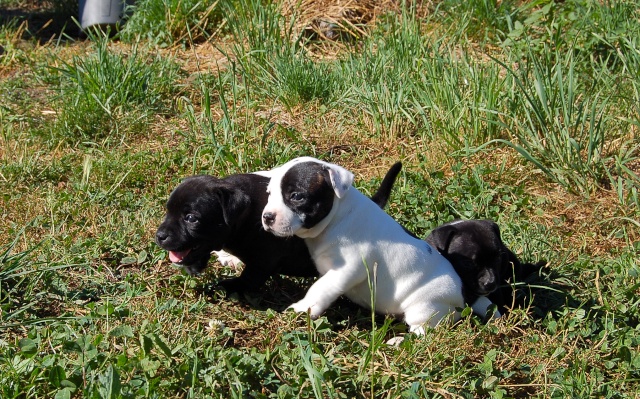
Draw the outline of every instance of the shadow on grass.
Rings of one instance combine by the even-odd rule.
[[[574,307],[579,307],[580,302],[568,294],[566,285],[561,282],[561,276],[555,272],[544,267],[539,274],[535,273],[525,278],[522,285],[516,290],[513,308],[525,309],[529,308],[533,318],[538,319],[543,319],[567,306]]]
[[[194,289],[198,294],[206,296],[211,303],[216,303],[222,301],[234,301],[253,310],[263,312],[270,309],[280,313],[285,311],[292,304],[303,298],[313,281],[312,279],[278,276],[273,276],[261,289],[252,292],[236,293],[228,294],[213,281],[204,281]],[[369,310],[365,309],[342,296],[327,309],[323,315],[331,325],[333,331],[339,331],[356,326],[362,329],[371,329],[371,315]],[[385,323],[386,315],[376,315],[376,324],[381,326]]]
[[[272,278],[260,289],[253,292],[226,294],[224,290],[213,281],[204,281],[195,288],[198,293],[207,297],[209,302],[216,303],[223,301],[234,301],[246,308],[262,312],[270,309],[279,312],[284,312],[293,303],[303,298],[314,280],[308,279],[277,276]],[[529,276],[516,292],[514,309],[528,309],[534,319],[541,320],[567,306],[578,307],[580,303],[567,293],[566,287],[560,282],[556,282],[557,277],[547,269],[543,269],[542,273]],[[343,296],[328,308],[323,315],[329,323],[333,331],[337,332],[355,327],[361,330],[371,330],[371,311],[361,307]],[[375,322],[379,329],[387,322],[388,315],[375,315]],[[401,330],[406,327],[401,319],[391,322],[391,326],[402,325]]]
[[[24,29],[20,31],[21,35],[20,39],[34,39],[40,44],[44,44],[52,41],[66,38],[71,39],[85,38],[85,36],[80,28],[73,18],[78,19],[78,2],[74,0],[66,2],[59,1],[52,7],[47,6],[47,2],[30,0],[15,4],[4,4],[0,5],[0,29],[9,26],[17,29],[24,25]]]

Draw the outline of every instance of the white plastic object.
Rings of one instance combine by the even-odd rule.
[[[79,0],[79,19],[81,27],[83,30],[91,26],[116,26],[122,21],[124,12],[125,4],[125,0]]]

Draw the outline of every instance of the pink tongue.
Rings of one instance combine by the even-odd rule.
[[[179,263],[189,254],[190,250],[189,248],[188,250],[182,251],[169,251],[169,258],[171,262],[175,263]]]

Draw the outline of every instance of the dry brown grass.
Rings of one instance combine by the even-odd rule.
[[[295,17],[296,21],[294,31],[299,34],[303,33],[320,39],[337,40],[345,36],[358,37],[367,35],[365,25],[374,24],[377,15],[398,9],[396,3],[391,0],[383,0],[379,1],[371,0],[288,0],[281,3],[281,11],[284,16],[290,18]]]

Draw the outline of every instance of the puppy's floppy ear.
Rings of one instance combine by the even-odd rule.
[[[354,176],[351,172],[344,168],[338,165],[333,164],[329,164],[324,167],[328,171],[332,187],[335,193],[338,198],[342,198],[351,186],[354,180]]]
[[[501,241],[500,229],[498,224],[491,220],[487,219],[483,221],[488,224],[493,232]]]
[[[245,215],[249,208],[250,204],[250,196],[236,188],[220,186],[212,189],[212,194],[218,198],[222,209],[224,221],[228,225],[233,225]]]
[[[458,232],[454,225],[442,225],[444,226],[437,227],[430,235],[427,239],[430,243],[432,243],[440,253],[448,253],[448,249],[452,240]]]

